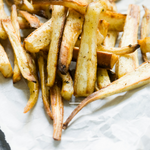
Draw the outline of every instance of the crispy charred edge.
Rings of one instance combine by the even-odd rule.
[[[58,82],[60,81],[56,81],[54,85],[51,87],[50,88],[50,94],[51,104],[53,116],[53,139],[58,141],[61,140],[62,129],[63,121],[64,110],[63,106],[63,102],[60,91],[61,87],[60,83]]]
[[[42,96],[44,106],[45,110],[49,117],[53,120],[53,116],[50,108],[50,101],[49,103],[50,99],[47,99],[50,97],[47,97],[46,90],[47,86],[46,88],[46,63],[45,61],[43,52],[39,52],[38,59],[38,64],[40,76],[41,82]]]

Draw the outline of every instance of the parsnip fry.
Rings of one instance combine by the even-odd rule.
[[[142,19],[141,28],[141,39],[143,39],[147,37],[148,37],[148,36],[150,32],[150,10],[144,6],[143,7],[145,11],[145,13]],[[146,53],[148,51],[145,51],[143,45],[141,48],[142,57],[144,61],[147,61],[148,59]]]
[[[150,37],[145,37],[144,39],[138,40],[138,42],[143,53],[145,53],[150,52]]]
[[[24,78],[30,81],[35,82],[36,82],[36,79],[35,78],[30,70],[30,69],[27,58],[26,53],[26,52],[23,48],[17,34],[16,33],[14,29],[10,20],[8,18],[7,20],[3,20],[2,23],[3,26],[6,32],[7,33],[12,46],[17,59],[18,65],[21,72]]]
[[[39,52],[42,48],[42,50],[48,46],[50,42],[51,36],[51,24],[52,20],[51,19],[49,20],[40,27],[30,34],[24,41],[24,46],[26,50],[32,53]]]
[[[58,75],[61,77],[62,81],[62,86],[61,93],[62,97],[66,100],[70,100],[73,94],[74,90],[73,85],[73,81],[68,71],[66,75],[61,74],[58,70]]]
[[[97,47],[97,51],[101,51],[108,52],[118,55],[123,55],[132,53],[140,47],[140,45],[138,44],[133,44],[135,45],[130,45],[123,47],[118,48],[114,47],[108,47],[101,45]]]
[[[123,36],[122,36],[120,44],[120,47],[123,47],[131,44],[132,45],[137,43],[137,38],[138,30],[140,15],[140,10],[139,6],[130,4],[132,5],[129,5],[128,10],[126,21],[124,28]],[[116,73],[118,77],[119,78],[128,73],[132,71],[136,68],[137,68],[139,64],[138,62],[137,51],[131,54],[128,54],[120,57],[118,62],[116,66]]]
[[[32,15],[29,13],[25,11],[19,11],[20,14],[29,22],[30,26],[30,27],[35,28],[39,28],[41,25],[40,21],[36,16]]]
[[[51,104],[53,116],[53,136],[54,140],[59,140],[57,141],[61,140],[62,128],[63,122],[63,118],[64,112],[63,103],[60,91],[60,85],[57,83],[55,83],[50,89],[50,94]]]
[[[38,59],[38,63],[40,76],[41,82],[42,96],[43,102],[45,109],[46,112],[51,119],[53,119],[53,117],[52,113],[50,109],[50,102],[49,91],[49,87],[46,86],[46,63],[41,53],[43,52],[41,52],[39,57]]]
[[[4,49],[0,43],[0,70],[4,77],[7,78],[11,77],[13,74],[12,68],[7,55]]]
[[[114,54],[110,53],[97,51],[97,59],[98,67],[104,68],[107,69],[112,69],[115,64],[118,60],[118,56]],[[76,61],[78,56],[79,50],[79,48],[75,47],[74,48],[73,55],[73,59],[71,60]]]
[[[26,19],[20,16],[17,17],[17,19],[21,30],[22,29],[27,29],[31,28],[29,23],[28,23]]]
[[[65,21],[67,10],[65,7],[61,6],[53,6],[52,15],[52,26],[51,41],[49,49],[47,64],[47,71],[48,75],[47,80],[47,86],[53,86],[53,85],[55,81],[57,65],[58,55],[60,47],[62,35],[63,34],[63,30],[65,22]]]
[[[76,68],[74,86],[74,95],[77,96],[86,96],[90,94],[94,91],[94,87],[96,79],[97,63],[97,51],[96,53],[97,45],[97,31],[99,20],[100,15],[102,10],[103,10],[103,7],[100,2],[93,2],[88,5],[86,15],[85,13],[85,18],[82,35],[81,38],[80,50],[78,56]]]
[[[33,108],[33,107],[36,103],[38,99],[39,91],[39,87],[38,74],[35,61],[33,56],[31,56],[31,54],[26,53],[28,61],[29,61],[29,64],[31,71],[33,74],[36,80],[36,83],[28,81],[28,86],[30,90],[30,97],[25,108],[24,109],[24,113],[26,113]]]
[[[61,73],[66,74],[68,71],[72,58],[73,52],[73,48],[77,40],[77,39],[82,31],[83,17],[82,15],[75,11],[71,9],[69,11],[69,16],[67,18],[66,23],[64,29],[62,40],[60,51],[59,57],[58,68]]]
[[[150,81],[150,62],[146,62],[148,63],[144,63],[135,70],[129,73],[117,80],[113,82],[108,86],[90,95],[85,99],[78,105],[67,119],[63,125],[64,130],[66,127],[67,129],[67,127],[69,123],[73,118],[83,107],[92,102],[98,99],[102,99],[104,98],[112,95],[115,94],[127,91],[134,89],[149,83]]]
[[[20,29],[19,26],[18,22],[17,13],[16,6],[14,5],[12,5],[11,10],[11,18],[12,24],[15,30],[17,35],[18,35],[20,42],[21,42],[20,34],[19,29]],[[21,74],[17,61],[15,53],[14,54],[14,68],[13,79],[13,83],[15,83],[21,80],[21,76],[22,78]]]

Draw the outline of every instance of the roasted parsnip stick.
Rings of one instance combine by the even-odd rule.
[[[102,10],[103,10],[103,7],[100,2],[93,2],[88,5],[86,15],[85,13],[85,18],[82,35],[81,38],[80,50],[78,56],[76,68],[74,86],[74,95],[77,96],[86,96],[90,94],[94,91],[94,87],[96,79],[97,65],[97,31],[99,20],[100,15]]]
[[[52,15],[52,26],[51,41],[48,54],[47,65],[47,71],[48,75],[47,80],[47,86],[53,86],[54,82],[55,82],[56,72],[57,66],[58,54],[60,48],[61,40],[63,32],[67,10],[64,6],[53,6]]]
[[[53,118],[53,136],[54,140],[59,140],[57,141],[61,140],[62,128],[63,122],[63,118],[64,112],[63,103],[60,90],[61,88],[59,84],[60,83],[55,83],[50,89],[50,95],[51,103]]]
[[[115,48],[117,47],[109,47],[101,45],[98,45],[97,50],[97,51],[101,51],[108,52],[118,55],[123,55],[132,53],[140,47],[140,45],[138,44],[133,44],[135,45],[130,45],[123,47]]]
[[[141,28],[141,39],[143,39],[147,37],[148,37],[148,36],[150,32],[150,16],[149,18],[150,14],[150,10],[144,6],[143,7],[145,11],[145,13],[142,19]],[[147,61],[148,59],[146,53],[147,51],[144,50],[145,47],[142,46],[141,49],[142,57],[144,61]]]
[[[43,102],[45,109],[46,112],[51,119],[53,119],[53,117],[52,113],[50,109],[50,100],[49,93],[50,95],[49,91],[49,87],[46,86],[46,63],[42,54],[44,53],[40,52],[40,55],[38,59],[38,63],[40,76],[41,82],[42,96]]]
[[[13,74],[12,68],[7,55],[4,49],[0,43],[0,70],[4,77],[7,78],[11,77]]]
[[[130,6],[129,4],[128,11],[126,21],[124,28],[124,31],[121,39],[120,46],[121,47],[122,47],[126,46],[130,44],[132,45],[137,43],[137,36],[139,23],[140,15],[140,10],[139,6],[131,4]],[[118,77],[119,78],[128,73],[132,71],[136,68],[137,68],[139,64],[138,63],[137,50],[136,52],[122,56],[120,56],[119,60],[116,66],[116,73]]]
[[[143,53],[145,53],[150,52],[150,37],[145,37],[144,39],[138,40],[138,42]]]
[[[11,10],[11,18],[12,24],[16,32],[16,34],[17,34],[20,41],[21,42],[20,34],[19,30],[20,28],[19,27],[17,15],[17,10],[15,5],[12,5]],[[21,76],[22,78],[21,74],[17,61],[15,53],[14,54],[14,68],[13,79],[13,83],[15,83],[21,80]]]
[[[51,30],[52,32],[51,24],[52,20],[51,19],[49,20],[40,27],[30,34],[24,41],[24,46],[26,50],[32,53],[39,52],[42,48],[42,50],[48,46],[50,42],[51,36]]]
[[[129,73],[117,80],[111,83],[111,84],[104,88],[90,95],[85,99],[78,105],[67,119],[63,125],[64,130],[66,127],[67,129],[67,127],[69,123],[78,112],[85,106],[91,102],[92,102],[98,99],[102,99],[104,98],[112,95],[115,94],[127,91],[134,89],[149,83],[150,81],[150,62],[146,62],[148,63],[143,63],[143,64],[133,71]]]
[[[26,29],[30,28],[30,24],[28,23],[26,19],[20,16],[17,17],[17,19],[21,30],[22,29]]]
[[[62,97],[66,100],[70,100],[73,94],[74,90],[73,85],[73,81],[68,71],[66,75],[61,74],[58,70],[58,75],[61,77],[62,81],[62,86],[61,93]]]
[[[83,16],[74,10],[70,9],[69,11],[69,15],[68,15],[64,29],[62,40],[60,51],[59,57],[58,68],[61,73],[66,74],[68,71],[72,58],[73,52],[73,48],[77,40],[77,39],[82,31],[83,17]]]
[[[30,69],[27,58],[26,53],[26,52],[23,48],[17,34],[16,33],[14,29],[10,20],[8,18],[7,20],[3,20],[2,23],[3,26],[8,36],[12,46],[17,59],[18,65],[21,72],[24,78],[28,80],[29,81],[36,82],[36,80],[31,71],[30,70]]]

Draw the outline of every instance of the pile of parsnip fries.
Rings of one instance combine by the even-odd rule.
[[[0,0],[0,38],[4,40],[8,38],[12,46],[14,54],[14,67],[13,70],[6,53],[1,44],[0,45],[0,70],[4,77],[8,78],[13,76],[13,84],[21,80],[22,76],[27,80],[30,91],[30,98],[24,110],[24,113],[28,112],[36,103],[38,99],[39,89],[39,85],[41,85],[43,103],[47,114],[53,121],[53,138],[56,140],[61,140],[62,128],[65,129],[74,116],[85,106],[89,103],[98,99],[101,99],[114,94],[134,89],[150,82],[150,64],[145,53],[150,52],[150,39],[148,35],[150,31],[150,10],[144,6],[145,14],[142,19],[141,32],[141,40],[137,40],[140,16],[140,8],[136,5],[130,4],[128,8],[127,14],[122,14],[118,13],[114,0],[31,0],[7,0],[6,2],[11,8],[11,15],[7,16],[4,10],[3,0]],[[63,117],[64,111],[63,104],[63,100],[71,100],[72,96],[81,97],[86,97],[75,109],[63,125]],[[28,29],[32,28],[36,29],[31,33],[21,42],[20,29]],[[72,61],[76,61],[76,65],[74,79],[72,78],[69,68]],[[138,61],[137,50],[140,46],[142,54],[144,62],[140,67]],[[115,47],[119,32],[123,32],[119,47]],[[41,23],[36,14],[47,19],[47,22]],[[110,70],[115,66],[115,74]],[[38,70],[40,76],[38,76]]]

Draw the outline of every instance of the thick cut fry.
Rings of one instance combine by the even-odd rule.
[[[42,50],[46,48],[49,45],[51,37],[51,30],[52,32],[51,28],[52,30],[51,24],[52,20],[51,19],[49,20],[40,27],[30,34],[24,41],[24,46],[26,50],[32,53],[39,52],[42,48]]]
[[[25,108],[24,109],[24,113],[26,113],[33,108],[33,107],[36,103],[38,99],[39,91],[39,87],[38,74],[35,61],[33,56],[31,56],[31,54],[26,53],[28,61],[29,61],[29,65],[32,73],[33,73],[35,80],[36,78],[36,83],[28,81],[28,86],[30,90],[30,97]]]
[[[133,44],[135,45],[130,45],[123,47],[115,48],[117,47],[109,47],[101,45],[99,46],[98,44],[97,51],[101,51],[108,52],[118,55],[123,55],[132,53],[140,47],[140,45],[138,44]]]
[[[143,7],[145,11],[145,13],[142,19],[141,28],[141,39],[143,39],[147,37],[148,37],[148,36],[150,32],[150,10],[148,9],[144,6]],[[141,47],[141,51],[143,60],[146,61],[148,60],[146,53],[146,50],[145,52],[144,47]]]
[[[144,63],[139,67],[135,70],[129,73],[117,80],[113,82],[108,86],[90,95],[79,104],[74,110],[68,118],[63,125],[64,130],[66,127],[67,129],[67,127],[69,123],[73,118],[83,107],[92,102],[98,99],[102,99],[104,98],[112,95],[115,94],[127,91],[134,89],[149,83],[150,81],[150,62],[146,62],[148,63]]]
[[[38,59],[38,63],[40,76],[41,82],[42,96],[43,102],[45,109],[46,112],[51,119],[53,119],[53,117],[52,113],[50,109],[50,99],[49,95],[50,97],[49,93],[50,95],[49,91],[49,87],[46,86],[46,63],[41,53],[43,52],[41,52],[39,57]]]
[[[150,37],[145,37],[144,39],[138,40],[138,42],[143,53],[145,53],[150,52]]]
[[[61,74],[58,70],[58,75],[61,77],[62,81],[62,86],[61,93],[62,97],[66,100],[70,100],[73,94],[74,90],[73,85],[73,81],[68,71],[66,75]]]
[[[26,53],[26,52],[23,48],[17,34],[16,33],[14,29],[10,20],[8,18],[7,20],[3,20],[2,23],[3,26],[9,38],[10,42],[12,46],[17,59],[18,65],[21,72],[24,78],[30,81],[35,82],[36,82],[36,80],[31,71],[30,70],[30,69],[27,58]]]
[[[7,78],[11,77],[13,74],[12,68],[7,55],[4,49],[0,43],[0,70],[4,77]]]
[[[137,43],[137,38],[138,30],[140,15],[140,10],[139,6],[135,5],[129,5],[128,10],[125,26],[124,27],[124,31],[121,39],[120,46],[121,47],[122,47],[126,46],[130,44],[132,45]],[[119,78],[128,73],[132,71],[136,68],[137,68],[139,64],[138,62],[137,51],[131,54],[128,54],[120,57],[118,62],[116,66],[116,73],[118,77]]]
[[[83,17],[82,15],[75,11],[70,9],[69,12],[69,16],[67,18],[66,23],[64,29],[62,40],[60,51],[58,66],[59,71],[64,74],[66,74],[68,71],[72,58],[73,52],[73,48],[77,40],[77,39],[82,31]]]
[[[64,112],[63,103],[61,95],[60,90],[61,89],[59,84],[57,83],[55,83],[50,89],[50,94],[51,104],[53,116],[53,136],[54,140],[59,140],[57,141],[61,140],[62,128],[63,122],[63,118]]]
[[[107,11],[102,13],[101,12],[100,19],[100,20],[104,20],[108,22],[109,24],[109,30],[116,31],[120,32],[123,31],[124,26],[126,18],[126,15],[124,14],[117,13],[115,12]]]
[[[32,15],[29,13],[25,11],[19,11],[20,14],[29,22],[30,26],[30,27],[35,28],[39,28],[41,25],[40,21],[36,16]]]
[[[93,2],[88,5],[84,23],[83,30],[81,38],[80,50],[78,56],[76,68],[74,86],[74,95],[77,96],[86,96],[90,94],[94,91],[94,87],[96,79],[97,63],[97,51],[96,53],[97,47],[97,30],[99,21],[99,17],[103,8],[100,2]]]
[[[15,30],[17,35],[18,35],[20,42],[21,42],[20,34],[19,29],[20,29],[19,26],[18,22],[17,13],[16,7],[14,4],[11,8],[11,18],[12,24]],[[21,80],[21,76],[22,78],[21,74],[17,61],[15,53],[14,54],[14,68],[13,79],[13,83],[15,83]]]
[[[48,86],[52,87],[55,81],[57,65],[58,55],[60,47],[62,35],[63,34],[63,30],[65,22],[65,21],[67,10],[65,7],[61,6],[53,6],[52,15],[52,30],[51,41],[49,49],[47,64],[47,71],[48,75],[47,80],[47,86]]]
[[[114,54],[110,53],[97,51],[97,59],[98,67],[104,68],[107,69],[112,69],[117,61],[118,61],[118,56]],[[73,55],[73,59],[71,60],[76,61],[78,56],[79,50],[79,48],[75,47],[74,48]]]

